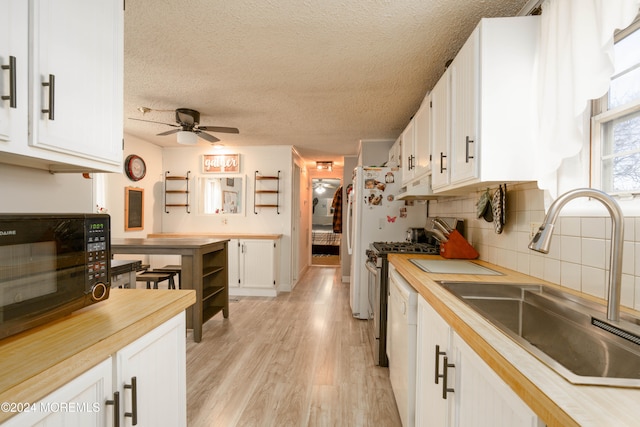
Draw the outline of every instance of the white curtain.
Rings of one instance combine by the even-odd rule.
[[[640,0],[546,0],[542,6],[538,79],[537,83],[538,97],[538,184],[553,199],[558,195],[557,171],[564,159],[578,158],[589,129],[585,120],[590,100],[600,98],[608,91],[610,78],[613,74],[613,38],[615,30],[627,27],[635,18],[640,7]]]

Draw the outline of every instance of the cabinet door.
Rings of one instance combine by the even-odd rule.
[[[431,98],[429,94],[423,102],[421,106],[414,116],[415,135],[414,146],[415,163],[414,166],[414,178],[420,177],[431,171],[431,140],[430,136],[431,120],[431,115],[430,106]]]
[[[432,154],[433,158],[432,173],[432,187],[435,189],[444,187],[449,184],[449,167],[450,125],[450,102],[449,98],[450,84],[450,69],[447,69],[443,75],[434,87],[431,94],[431,118]]]
[[[275,270],[274,241],[265,239],[251,239],[249,240],[241,240],[241,269],[242,273],[241,282],[241,287],[268,288],[275,289]]]
[[[451,127],[451,183],[455,184],[477,177],[478,133],[478,75],[479,71],[478,52],[478,46],[479,28],[477,28],[465,43],[451,64],[451,112],[452,116]]]
[[[240,258],[239,258],[241,246],[240,240],[236,239],[230,239],[228,246],[228,283],[229,287],[236,288],[240,286]]]
[[[39,401],[31,404],[28,412],[22,412],[3,423],[3,427],[47,426],[45,427],[99,427],[116,425],[113,421],[113,406],[105,405],[106,401],[113,399],[112,388],[112,359],[107,359]]]
[[[30,79],[32,131],[30,145],[83,158],[96,160],[113,165],[112,170],[120,173],[122,158],[123,61],[123,5],[121,0],[99,0],[87,2],[74,0],[34,0],[31,12],[33,54]],[[50,82],[50,76],[54,76],[54,82]]]
[[[415,139],[414,132],[414,120],[412,119],[402,133],[402,159],[403,163],[402,172],[402,185],[406,184],[414,178],[415,163],[414,140]]]
[[[28,67],[28,2],[23,0],[0,0],[0,67],[0,94],[3,98],[14,96],[9,99],[0,99],[0,151],[17,151],[7,148],[20,143],[26,144],[27,135],[28,93],[27,85]]]
[[[453,398],[450,393],[444,400],[442,394],[443,384],[443,378],[439,376],[443,374],[445,354],[451,359],[451,354],[449,349],[450,341],[450,327],[426,301],[423,297],[419,295],[418,299],[417,330],[417,353],[416,390],[416,426],[448,426],[451,418],[449,412],[453,405],[449,405]],[[451,384],[453,369],[448,369],[448,383]]]
[[[129,426],[134,425],[132,416],[125,417],[124,413],[135,413],[139,427],[171,426],[186,426],[186,365],[185,316],[183,312],[132,343],[117,353],[116,378],[115,388],[120,391],[121,401],[121,426]],[[135,391],[131,387],[135,378]],[[134,403],[133,397],[135,393],[136,399]]]
[[[456,356],[456,363],[457,380],[454,391],[457,407],[457,425],[461,426],[494,427],[535,427],[543,424],[535,414],[509,387],[458,335],[453,333],[453,345]]]

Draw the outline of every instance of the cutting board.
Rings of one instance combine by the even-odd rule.
[[[477,264],[467,260],[438,260],[416,259],[410,259],[411,262],[425,272],[441,274],[462,274],[485,275],[502,275],[502,273]]]

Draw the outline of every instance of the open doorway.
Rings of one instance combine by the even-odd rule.
[[[340,265],[340,260],[341,226],[335,227],[334,217],[341,217],[341,213],[336,211],[334,200],[339,199],[340,210],[342,205],[341,196],[342,189],[341,184],[341,180],[337,178],[312,178],[312,265]]]

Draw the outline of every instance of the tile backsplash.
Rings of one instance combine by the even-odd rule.
[[[531,237],[531,224],[541,224],[545,215],[543,192],[533,183],[507,186],[506,207],[506,223],[501,234],[495,233],[493,224],[476,216],[476,203],[484,190],[470,193],[465,196],[458,196],[430,202],[429,210],[430,216],[453,216],[466,219],[466,238],[480,252],[480,259],[601,298],[606,298],[609,267],[611,222],[608,216],[598,217],[560,216],[556,224],[549,253],[543,254],[532,251],[527,247]],[[640,217],[625,217],[624,236],[622,290],[622,305],[640,310]]]

